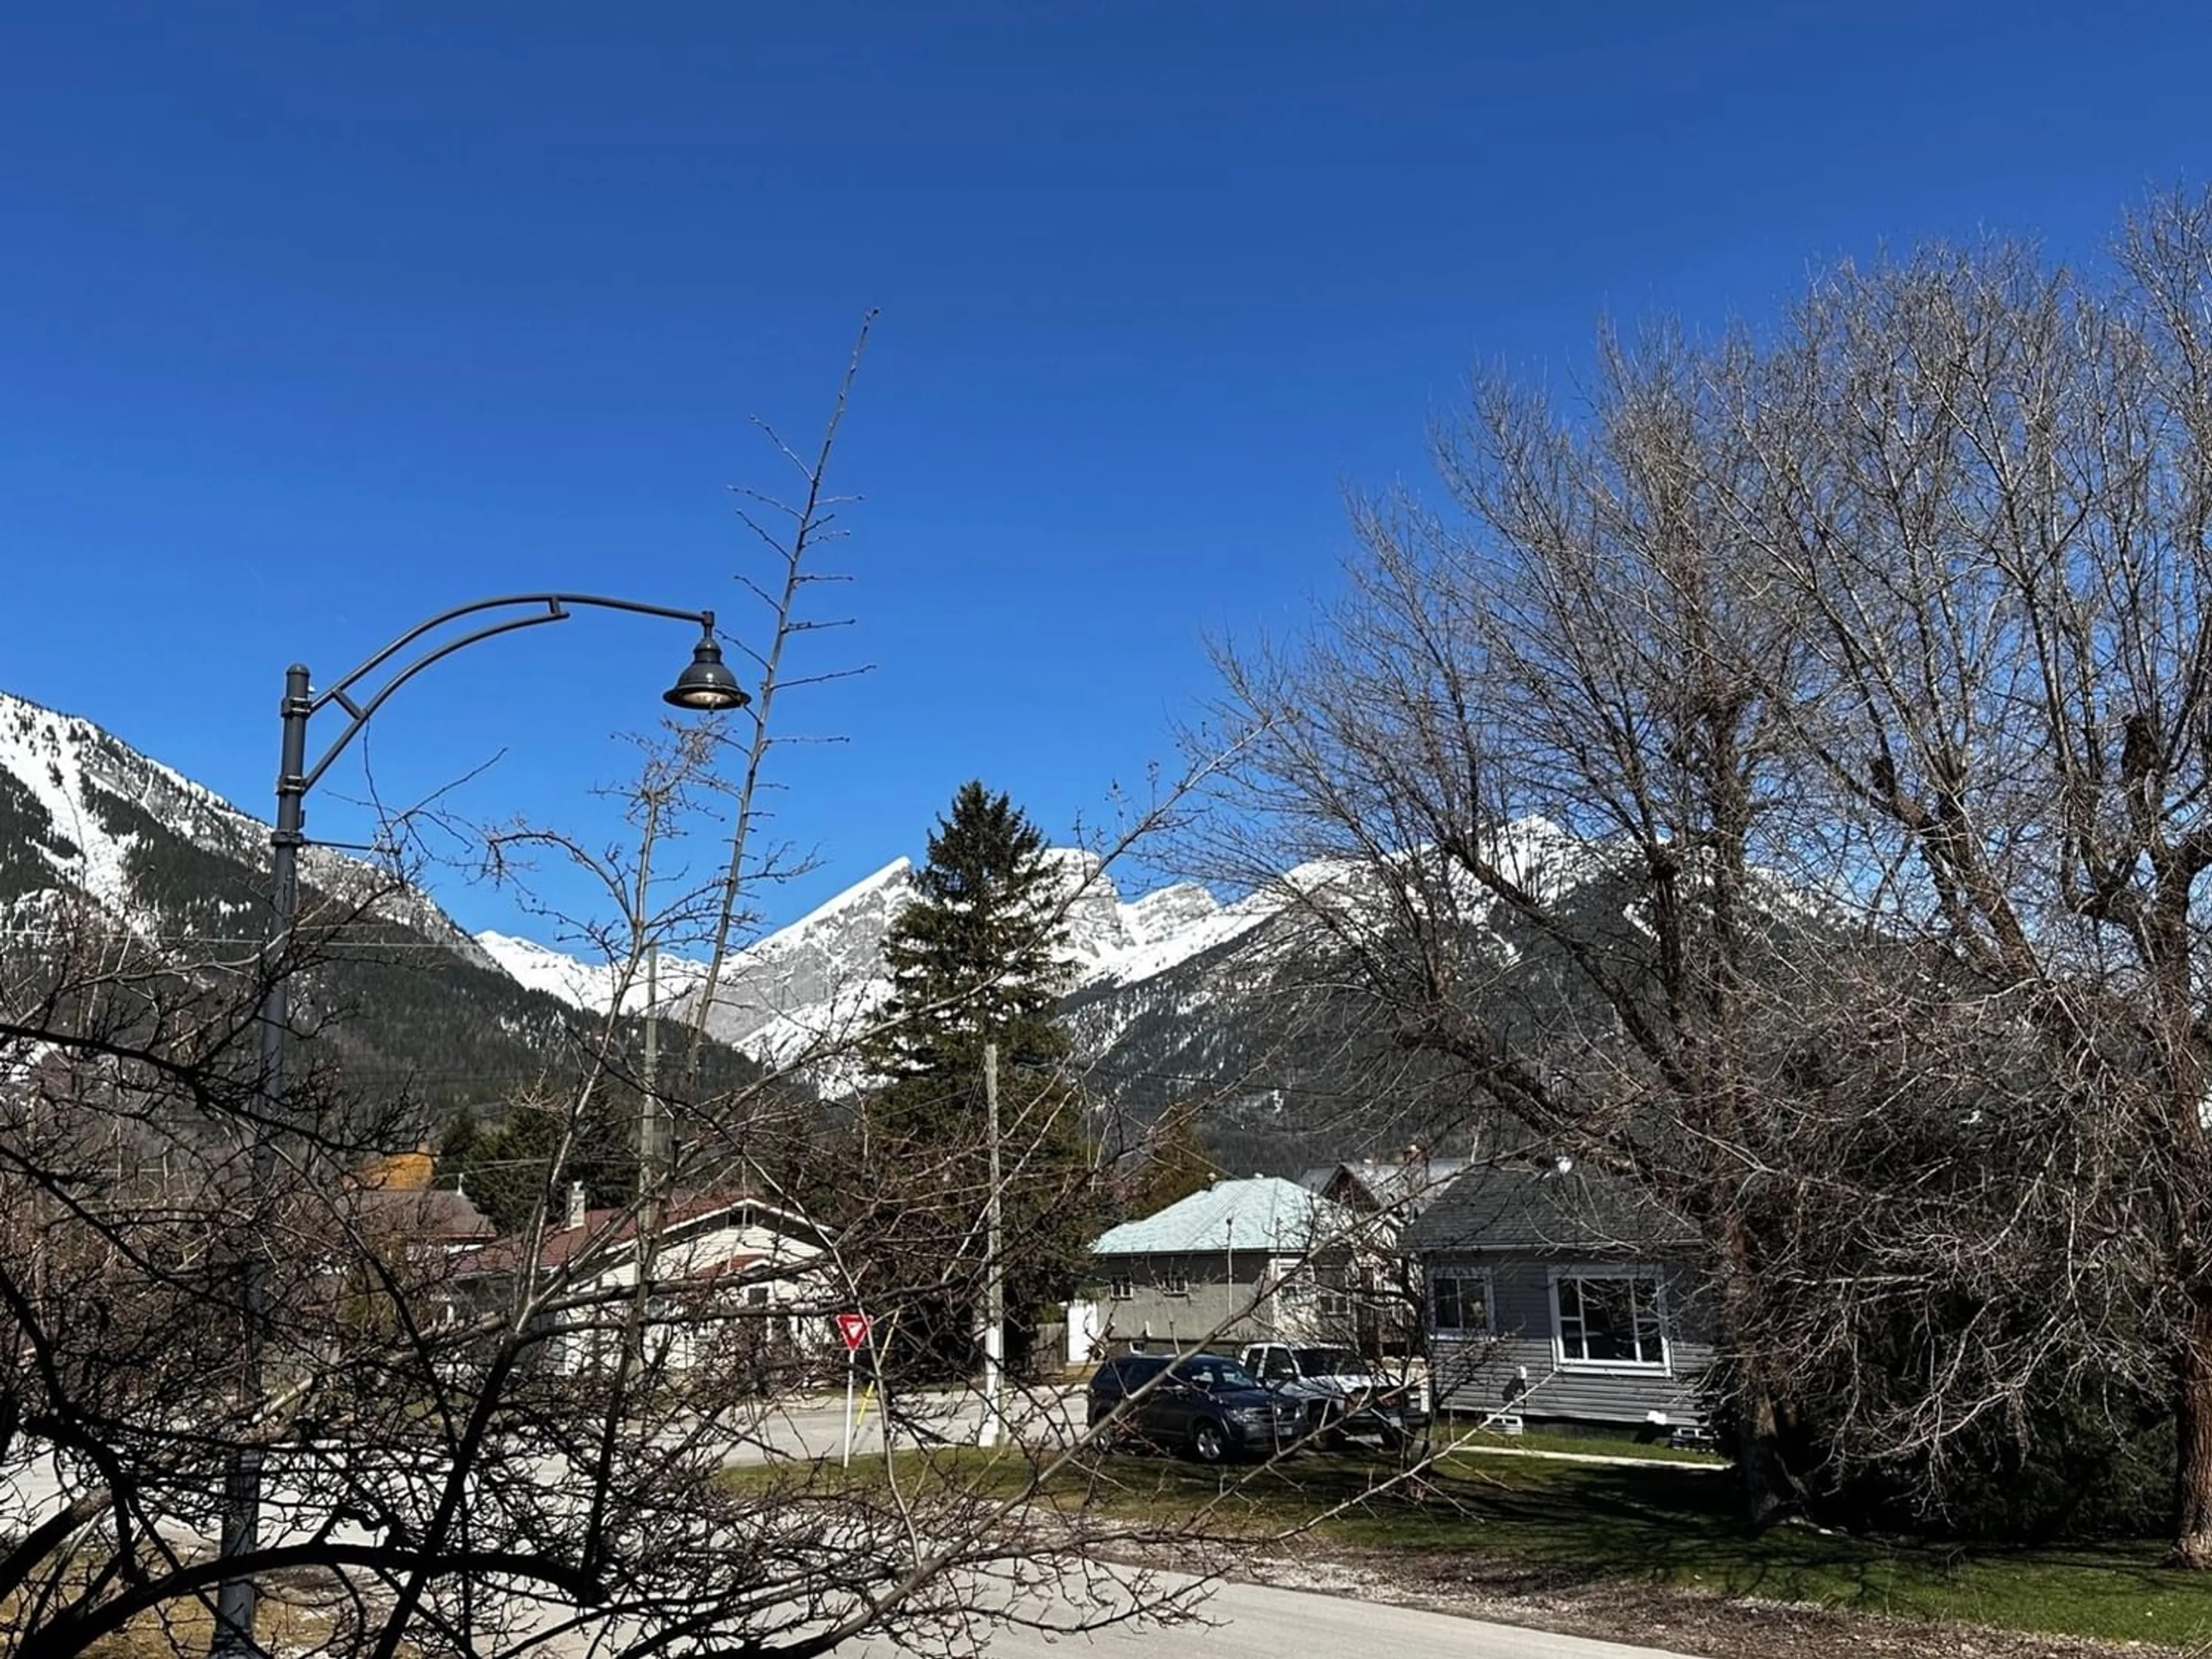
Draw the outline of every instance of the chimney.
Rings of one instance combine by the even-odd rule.
[[[565,1226],[568,1230],[580,1230],[585,1224],[586,1203],[585,1185],[580,1180],[569,1182],[567,1196],[568,1206]]]

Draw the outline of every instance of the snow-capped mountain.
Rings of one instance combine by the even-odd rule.
[[[1297,1072],[1310,1091],[1305,1059],[1285,1060],[1290,1050],[1341,1046],[1338,1036],[1309,1043],[1304,987],[1315,953],[1329,948],[1306,920],[1283,926],[1292,896],[1358,908],[1370,882],[1355,867],[1325,860],[1297,866],[1255,892],[1224,906],[1205,885],[1176,883],[1125,900],[1111,872],[1088,849],[1055,848],[1046,854],[1058,880],[1067,976],[1065,1007],[1081,1054],[1117,1081],[1115,1091],[1148,1108],[1181,1094]],[[833,1092],[859,1080],[846,1049],[890,994],[882,947],[894,921],[916,895],[914,866],[902,857],[727,960],[707,1021],[709,1032],[762,1063],[799,1070]],[[1588,846],[1549,823],[1534,819],[1516,826],[1497,855],[1530,890],[1554,896],[1589,881],[1596,869]],[[526,940],[483,934],[478,942],[520,979],[585,1008],[605,1008],[609,971]],[[694,1018],[704,964],[663,959],[664,1007],[682,1020]],[[1506,968],[1522,951],[1511,928],[1492,928],[1486,947]],[[1491,907],[1479,892],[1462,895],[1469,916],[1485,916]]]
[[[250,945],[264,929],[269,826],[167,766],[141,754],[89,721],[0,692],[0,904],[23,903],[64,891],[94,905],[105,918],[149,941],[185,936],[209,944]],[[476,967],[491,968],[492,959],[428,897],[362,861],[311,844],[302,854],[305,884],[349,902],[369,899],[379,919],[426,934]],[[182,848],[214,862],[199,884],[161,879],[163,865],[175,862]],[[234,879],[213,880],[218,868]]]
[[[623,1012],[636,1015],[657,1000],[663,1006],[706,975],[706,964],[664,952],[653,969],[641,962],[632,969],[619,963],[587,960],[523,938],[491,930],[476,935],[474,942],[494,963],[526,988],[550,994],[580,1010],[604,1013],[616,1000],[618,986]]]
[[[1299,866],[1229,904],[1188,882],[1124,896],[1113,871],[1086,850],[1051,853],[1063,899],[1068,981],[1064,1013],[1099,1093],[1141,1118],[1175,1099],[1206,1102],[1209,1137],[1231,1167],[1285,1169],[1306,1152],[1336,1156],[1348,1121],[1389,1144],[1418,1137],[1424,1079],[1327,960],[1338,944],[1310,921],[1313,908],[1337,904],[1355,930],[1388,926],[1387,908],[1370,903],[1371,872],[1326,862]],[[175,770],[139,754],[91,723],[0,694],[0,928],[21,951],[61,934],[61,911],[88,908],[153,946],[182,945],[200,960],[240,958],[259,939],[266,901],[267,828]],[[505,1079],[538,1075],[568,1040],[576,1010],[605,1011],[618,976],[577,955],[510,934],[467,938],[432,900],[367,865],[316,848],[303,867],[314,895],[375,899],[376,939],[310,975],[307,1002],[344,1012],[323,1036],[325,1055],[411,1080],[434,1103],[492,1105]],[[707,1023],[711,1035],[762,1061],[797,1067],[829,1089],[854,1079],[806,1059],[853,1034],[888,993],[881,949],[892,922],[915,895],[914,866],[899,858],[727,961]],[[1576,911],[1626,953],[1644,948],[1636,878],[1601,848],[1535,820],[1514,826],[1499,856],[1525,887]],[[1557,1018],[1571,981],[1543,936],[1453,880],[1468,975],[1538,1024]],[[658,982],[663,1011],[688,1017],[702,991],[702,964],[664,954]],[[643,1012],[645,986],[633,979],[621,998],[624,1014]],[[1384,1124],[1394,1112],[1407,1118],[1412,1136]]]
[[[103,937],[128,934],[150,959],[219,985],[219,966],[249,959],[267,926],[268,826],[88,721],[0,692],[0,932],[14,966],[27,968],[73,949],[82,921],[95,921]],[[570,1048],[571,1002],[533,992],[530,975],[505,969],[426,895],[367,863],[312,845],[302,857],[303,909],[311,916],[327,901],[349,914],[367,904],[363,922],[297,982],[294,1005],[314,1024],[317,1061],[408,1087],[432,1109],[494,1104],[508,1084],[543,1074]]]
[[[707,1023],[710,1033],[766,1062],[787,1065],[852,1035],[881,1004],[890,988],[883,963],[883,942],[898,915],[916,896],[914,866],[901,857],[731,958],[726,964]],[[1079,848],[1057,848],[1048,854],[1060,884],[1071,994],[1164,971],[1194,952],[1212,948],[1264,920],[1267,907],[1249,904],[1225,912],[1207,888],[1189,883],[1165,886],[1127,902],[1097,854]],[[519,980],[586,1009],[607,1006],[611,970],[527,940],[489,933],[477,943]],[[705,964],[662,958],[664,1005],[680,1018],[693,1017]]]

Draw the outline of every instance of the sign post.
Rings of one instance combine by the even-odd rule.
[[[869,1318],[864,1312],[850,1311],[836,1315],[836,1325],[848,1352],[848,1372],[842,1443],[842,1467],[849,1467],[854,1434],[855,1373],[858,1351],[867,1341],[870,1327]]]

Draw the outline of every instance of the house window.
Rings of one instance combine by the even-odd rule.
[[[1157,1272],[1158,1286],[1162,1293],[1170,1296],[1188,1296],[1191,1289],[1187,1268],[1179,1265],[1161,1266]]]
[[[1577,1268],[1556,1270],[1553,1278],[1554,1326],[1559,1361],[1563,1364],[1662,1369],[1668,1364],[1660,1280],[1648,1269]]]
[[[1133,1277],[1129,1269],[1124,1267],[1113,1269],[1109,1274],[1108,1290],[1111,1300],[1127,1300],[1133,1298],[1134,1293]]]
[[[1486,1334],[1490,1329],[1490,1279],[1486,1271],[1474,1269],[1438,1270],[1431,1275],[1430,1301],[1431,1327],[1437,1333],[1450,1335]]]

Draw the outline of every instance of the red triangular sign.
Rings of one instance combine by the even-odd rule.
[[[857,1351],[866,1342],[870,1326],[868,1316],[859,1312],[844,1312],[836,1316],[836,1327],[848,1351]]]

